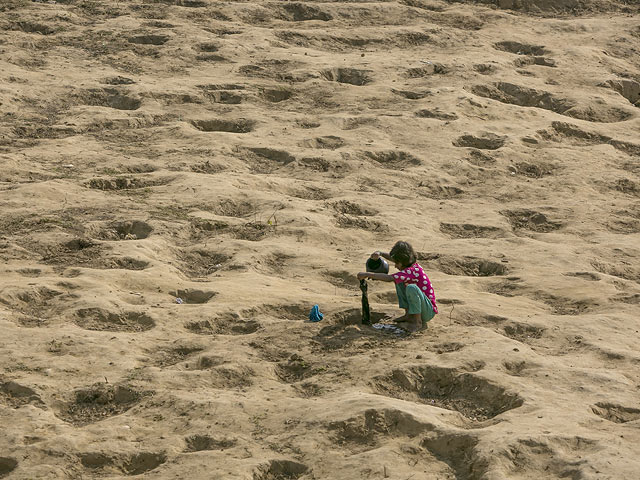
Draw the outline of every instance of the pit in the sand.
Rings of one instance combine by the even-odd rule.
[[[421,366],[416,366],[394,370],[388,375],[374,378],[374,390],[383,395],[404,400],[412,401],[459,412],[465,417],[473,421],[482,421],[490,419],[509,410],[522,406],[524,401],[518,394],[507,391],[504,387],[495,384],[479,376],[469,373],[459,373],[456,369],[439,367]]]

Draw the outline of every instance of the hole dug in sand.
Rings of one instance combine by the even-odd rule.
[[[627,178],[619,179],[609,185],[608,189],[614,191],[636,197],[640,197],[640,184],[631,180]]]
[[[300,146],[308,148],[319,149],[323,149],[334,150],[340,148],[345,145],[345,141],[341,137],[335,136],[329,135],[331,136],[325,136],[308,139],[300,142]]]
[[[89,330],[120,332],[140,332],[149,330],[155,326],[154,320],[149,316],[140,312],[130,312],[115,313],[99,308],[86,308],[77,310],[75,323],[82,328]]]
[[[338,444],[347,446],[353,452],[361,452],[373,450],[390,437],[401,435],[411,438],[416,436],[429,429],[430,425],[421,423],[412,416],[399,410],[387,408],[383,410],[370,409],[361,414],[343,421],[330,422],[328,429],[334,432],[332,440]]]
[[[18,408],[24,405],[29,404],[43,405],[43,403],[39,396],[35,391],[28,387],[23,386],[13,381],[7,381],[9,382],[0,383],[0,404],[8,405],[14,408]]]
[[[327,281],[336,287],[341,288],[352,290],[357,290],[359,287],[359,282],[353,272],[345,271],[330,271],[323,274]]]
[[[624,121],[631,117],[631,113],[616,107],[611,107],[595,102],[587,106],[578,106],[574,100],[559,97],[546,91],[538,90],[504,82],[500,82],[490,85],[475,85],[470,91],[479,96],[492,99],[507,104],[545,109],[559,114],[587,121],[608,123]]]
[[[435,109],[423,109],[416,112],[415,116],[419,118],[427,118],[440,120],[445,121],[453,121],[458,119],[457,114],[453,113],[442,112],[437,108]]]
[[[312,365],[306,362],[303,358],[296,354],[292,354],[287,362],[281,362],[275,367],[276,375],[280,380],[286,383],[294,383],[307,378],[313,375]]]
[[[340,325],[356,325],[361,323],[362,317],[362,311],[358,308],[354,308],[334,313],[331,317],[335,324]],[[376,312],[372,311],[370,317],[372,323],[376,323],[382,320],[386,317],[386,313]]]
[[[171,291],[169,295],[182,299],[183,302],[187,304],[201,304],[206,303],[218,293],[213,291],[206,291],[194,289],[180,289],[175,291]]]
[[[515,60],[514,64],[518,67],[524,67],[532,65],[544,66],[547,67],[556,67],[556,61],[550,58],[539,56],[528,56],[526,57],[522,57]]]
[[[256,377],[255,373],[251,368],[240,366],[222,367],[218,366],[208,370],[210,383],[211,387],[223,390],[238,389],[244,389],[252,385],[253,385],[253,377]]]
[[[148,223],[137,220],[130,221],[116,222],[105,228],[97,235],[98,238],[104,240],[137,240],[146,238],[152,233],[153,229]]]
[[[502,364],[508,374],[514,376],[520,376],[524,370],[530,367],[524,360],[520,361],[506,361]]]
[[[113,77],[108,77],[102,80],[102,83],[110,85],[129,85],[137,83],[133,80],[133,79],[121,76],[111,76]]]
[[[199,357],[194,365],[191,367],[196,370],[206,370],[214,368],[227,363],[224,357],[218,356],[214,356],[208,355],[210,356],[203,356]]]
[[[361,70],[350,68],[336,68],[321,72],[322,77],[329,81],[359,86],[363,86],[367,84],[371,83],[370,71],[366,70]]]
[[[513,170],[510,166],[510,170],[515,173],[526,177],[531,178],[539,179],[552,174],[556,168],[554,165],[548,163],[538,162],[519,162],[513,165]]]
[[[522,323],[514,322],[508,324],[503,327],[504,335],[510,338],[523,343],[530,343],[534,340],[542,337],[545,331],[545,327],[539,327]]]
[[[36,278],[40,276],[42,272],[42,270],[37,268],[21,268],[16,270],[16,272],[23,276],[28,277]]]
[[[503,41],[494,44],[494,48],[498,50],[507,52],[519,55],[543,55],[548,53],[543,46],[541,46],[526,44],[514,41]]]
[[[279,150],[265,147],[252,147],[247,149],[258,156],[271,161],[281,164],[286,165],[296,160],[296,157],[288,152],[283,150]]]
[[[218,43],[210,42],[204,42],[206,43],[201,43],[197,45],[198,50],[209,53],[217,52],[220,48],[220,46]]]
[[[79,238],[59,244],[45,247],[42,262],[52,266],[56,269],[74,266],[80,266],[88,268],[103,269],[145,270],[150,265],[148,261],[127,257],[114,257],[108,256],[109,246],[103,243],[95,243],[90,240]]]
[[[316,7],[310,6],[303,3],[285,3],[280,8],[281,15],[285,20],[297,22],[302,21],[328,21],[332,20],[332,16],[328,13],[323,11]]]
[[[261,327],[259,322],[252,320],[242,320],[239,315],[235,313],[227,313],[213,319],[189,322],[185,326],[186,329],[194,333],[202,335],[245,335],[254,333]]]
[[[143,270],[149,267],[149,262],[143,260],[126,257],[119,258],[106,258],[101,264],[102,268],[109,269],[115,269],[138,270]]]
[[[166,178],[153,180],[139,177],[130,177],[120,176],[122,177],[104,178],[93,178],[88,183],[88,187],[90,188],[107,191],[132,190],[156,186],[165,185],[169,183],[170,179]]]
[[[228,255],[220,253],[198,249],[189,251],[185,250],[179,251],[178,256],[180,263],[179,270],[190,279],[195,279],[205,277],[217,271],[227,264],[232,257]]]
[[[460,258],[451,256],[435,254],[428,254],[418,253],[419,259],[448,275],[456,275],[477,277],[498,276],[507,274],[508,270],[505,264],[479,258],[469,256]]]
[[[454,146],[459,147],[470,147],[479,149],[494,150],[502,147],[505,143],[508,137],[506,136],[502,136],[488,132],[483,132],[478,136],[467,134],[463,135],[457,138],[453,143]]]
[[[166,35],[157,35],[149,34],[147,35],[141,35],[130,37],[128,38],[129,43],[144,45],[162,45],[169,41],[170,37]]]
[[[248,217],[258,212],[258,205],[250,201],[241,201],[227,198],[219,200],[219,202],[211,207],[211,211],[217,215],[239,218]]]
[[[290,90],[283,88],[277,88],[273,89],[266,89],[261,92],[261,97],[266,100],[273,103],[278,103],[287,100],[293,96],[294,92]]]
[[[499,212],[507,218],[509,222],[515,230],[528,230],[539,233],[547,233],[557,230],[562,227],[562,223],[549,220],[543,213],[527,209],[522,209],[518,210],[508,210]]]
[[[395,370],[388,376],[375,378],[374,387],[380,394],[399,399],[417,402],[459,412],[465,417],[473,421],[482,421],[490,419],[509,410],[519,407],[524,403],[522,398],[516,394],[507,392],[505,388],[496,385],[481,377],[468,373],[459,374],[456,369],[437,367],[425,367],[417,366],[408,368]]]
[[[453,238],[496,238],[505,232],[498,227],[467,224],[462,224],[440,223],[440,231]]]
[[[76,390],[73,394],[73,399],[62,406],[57,415],[62,419],[76,426],[81,426],[97,422],[106,418],[124,413],[138,403],[153,392],[144,392],[125,385],[114,385],[102,383],[83,389]]]
[[[14,458],[8,457],[0,457],[0,478],[5,476],[12,472],[18,466],[18,462]]]
[[[214,54],[210,54],[206,54],[197,55],[195,59],[201,61],[220,62],[226,62],[227,58],[220,55]]]
[[[37,326],[47,323],[48,319],[51,319],[52,313],[60,303],[60,299],[68,298],[60,291],[53,290],[46,287],[39,287],[33,286],[25,290],[12,290],[6,289],[0,297],[0,303],[27,316],[32,317]]]
[[[610,80],[602,84],[614,90],[624,97],[632,104],[637,107],[640,107],[640,83],[636,81],[628,79],[619,79],[615,80]]]
[[[197,345],[188,345],[179,345],[166,348],[159,348],[153,355],[153,365],[160,367],[171,366],[182,362],[193,355],[204,350],[204,347]]]
[[[321,188],[314,186],[305,186],[301,188],[292,189],[287,195],[306,200],[326,200],[333,197],[333,194],[330,190]]]
[[[296,321],[303,321],[307,320],[309,315],[310,305],[302,305],[304,304],[297,305],[265,305],[259,309],[251,309],[244,312],[248,315],[254,316],[261,315],[267,315],[279,320]]]
[[[118,470],[127,475],[138,475],[153,470],[166,462],[167,458],[166,454],[162,453],[142,452],[138,453],[116,454],[94,453],[86,453],[80,455],[80,459],[83,466],[92,470]]]
[[[197,129],[204,132],[218,132],[237,133],[239,134],[252,132],[257,122],[250,120],[242,119],[232,120],[212,119],[210,120],[194,120],[190,123]]]
[[[11,29],[21,31],[27,33],[31,33],[45,35],[51,35],[57,33],[55,28],[45,24],[28,21],[19,21],[10,26]]]
[[[231,235],[238,240],[245,240],[249,242],[258,242],[268,236],[276,233],[276,226],[260,221],[251,221],[233,228],[231,231]]]
[[[433,199],[440,200],[452,198],[464,194],[465,190],[453,185],[442,185],[436,184],[428,185],[421,181],[418,185],[418,187],[425,187],[424,190],[421,190],[421,194],[425,196]]]
[[[91,90],[84,93],[81,97],[82,102],[86,105],[93,106],[99,106],[111,108],[119,110],[136,110],[141,107],[142,101],[138,98],[134,97],[121,92],[115,89],[105,89],[103,90]]]
[[[498,69],[495,65],[489,64],[475,64],[473,67],[474,70],[479,73],[485,75],[489,75],[495,73]]]
[[[332,204],[332,206],[337,213],[341,214],[345,214],[359,216],[369,216],[376,215],[378,212],[375,210],[347,200],[341,200]]]
[[[210,450],[224,450],[232,447],[237,444],[237,440],[227,438],[217,439],[208,435],[193,435],[185,438],[186,446],[184,452],[187,453]]]
[[[309,468],[305,465],[291,460],[272,460],[267,464],[261,465],[253,472],[253,480],[294,480],[298,479],[303,475],[309,472]]]
[[[206,0],[175,0],[175,5],[190,8],[198,8],[205,7],[209,5],[209,2]]]
[[[503,474],[500,478],[508,478],[567,479],[576,480],[591,477],[592,467],[582,459],[602,448],[596,441],[579,436],[571,437],[561,437],[549,435],[541,435],[536,437],[520,438],[511,442],[499,450],[492,450],[491,462],[499,464]]]
[[[378,163],[384,168],[395,169],[420,165],[421,163],[420,159],[409,153],[402,151],[381,151],[375,152],[367,151],[369,152],[364,152],[365,156]]]
[[[243,102],[243,95],[232,91],[217,90],[215,91],[209,91],[205,92],[205,96],[213,102],[215,103],[228,104],[239,104]],[[206,131],[201,128],[196,126],[196,128]],[[243,133],[242,131],[237,133]]]
[[[410,68],[406,70],[405,75],[408,78],[420,78],[425,77],[436,74],[444,74],[448,73],[449,69],[447,66],[440,63],[432,63],[428,66],[416,67]]]
[[[343,214],[336,214],[337,225],[341,228],[350,228],[366,230],[370,232],[387,232],[389,229],[387,225],[376,220],[371,220],[356,216],[351,216]]]
[[[581,146],[589,145],[608,144],[628,155],[633,156],[640,156],[640,145],[634,143],[617,140],[605,135],[595,132],[585,130],[578,126],[568,123],[555,121],[551,124],[553,131],[539,131],[543,137],[555,141],[566,141],[557,137],[567,137],[570,141],[572,145]],[[635,171],[631,167],[630,171]]]
[[[592,406],[591,409],[593,413],[609,421],[617,423],[625,423],[635,421],[640,419],[640,409],[636,408],[626,407],[619,405],[606,402],[600,402]]]
[[[488,461],[482,458],[478,458],[476,448],[478,441],[475,437],[464,434],[440,434],[433,432],[424,439],[421,444],[426,449],[439,460],[445,463],[451,467],[454,478],[458,480],[482,480],[488,469]]]
[[[423,91],[410,91],[391,89],[391,92],[395,94],[410,100],[418,100],[434,94],[432,92],[427,90]]]

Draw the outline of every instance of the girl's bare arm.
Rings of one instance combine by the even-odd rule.
[[[388,282],[392,282],[394,281],[394,277],[392,275],[380,273],[360,272],[357,276],[358,279],[367,279],[383,281]]]
[[[391,261],[391,257],[390,257],[389,253],[379,251],[375,251],[371,256],[372,258],[377,259],[377,256],[380,256],[389,261]]]

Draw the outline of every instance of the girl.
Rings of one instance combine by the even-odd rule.
[[[361,272],[357,274],[358,280],[367,279],[395,282],[400,308],[405,309],[405,315],[394,320],[399,326],[413,332],[426,327],[427,322],[433,318],[438,312],[436,304],[434,290],[429,279],[417,262],[416,253],[408,242],[398,241],[388,254],[376,250],[370,257],[375,260],[381,257],[393,261],[399,272],[392,274]]]

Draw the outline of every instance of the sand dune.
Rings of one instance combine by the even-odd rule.
[[[640,255],[640,33],[637,1],[511,0],[460,2],[431,0],[325,2],[176,0],[71,0],[47,1],[4,0],[0,6],[0,326],[0,478],[48,478],[331,479],[638,479]],[[360,325],[360,294],[355,276],[373,250],[387,250],[400,238],[412,242],[435,287],[441,311],[426,331],[402,337]],[[387,323],[398,310],[390,284],[369,284],[373,319]],[[311,324],[306,317],[316,303],[326,318]]]

